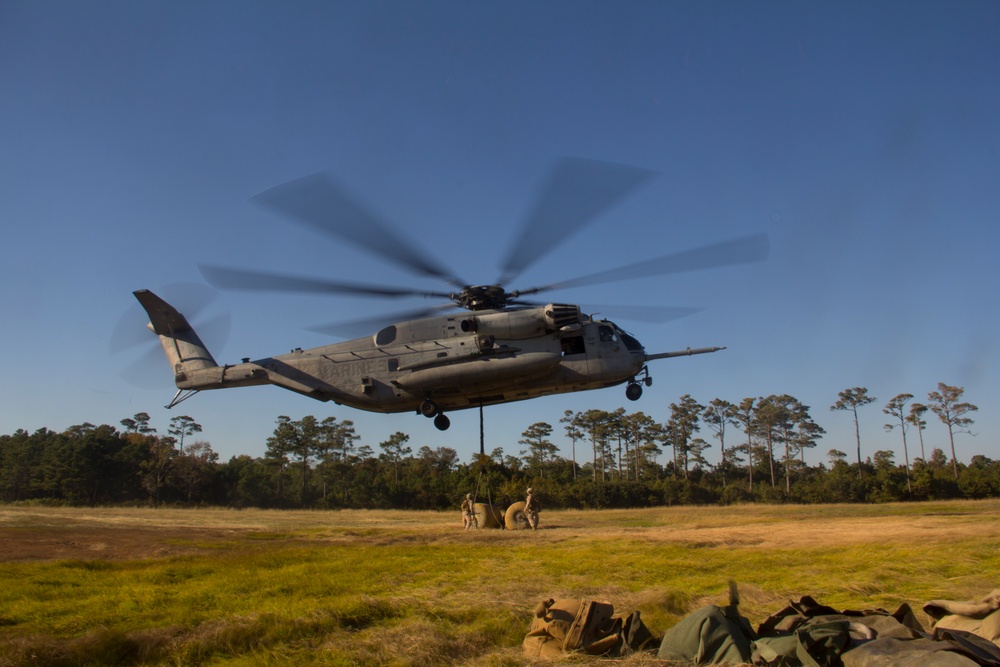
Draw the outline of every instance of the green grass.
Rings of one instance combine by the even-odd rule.
[[[800,507],[682,508],[613,512],[545,512],[540,532],[460,531],[454,514],[386,512],[299,513],[154,510],[134,512],[10,507],[0,513],[0,539],[12,536],[35,517],[43,519],[39,534],[49,538],[84,526],[119,537],[132,526],[162,526],[162,543],[188,552],[169,556],[132,558],[110,547],[100,558],[0,560],[0,665],[156,664],[187,665],[527,665],[519,650],[534,604],[549,597],[587,597],[612,602],[621,613],[639,609],[653,633],[662,633],[682,616],[707,603],[724,603],[729,578],[740,582],[743,612],[755,625],[791,598],[807,594],[838,608],[894,608],[907,601],[916,609],[932,598],[971,599],[992,591],[1000,564],[1000,502],[946,504]],[[183,537],[186,526],[217,528],[220,534]],[[580,658],[572,664],[598,664],[601,660]]]

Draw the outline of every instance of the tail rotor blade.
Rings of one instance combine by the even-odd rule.
[[[162,389],[172,385],[173,371],[170,367],[158,342],[155,346],[149,346],[141,355],[129,362],[119,371],[119,375],[131,385],[140,389]]]
[[[208,349],[215,355],[221,353],[225,346],[229,338],[231,331],[231,316],[229,312],[222,312],[210,318],[195,322],[193,326]]]

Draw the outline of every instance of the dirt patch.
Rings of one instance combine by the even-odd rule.
[[[293,542],[304,545],[354,543],[360,540],[372,545],[523,543],[554,544],[568,540],[622,540],[680,544],[697,548],[792,549],[891,543],[943,544],[991,533],[1000,519],[1000,503],[979,503],[964,513],[965,505],[934,512],[914,513],[908,505],[877,516],[846,516],[839,507],[793,508],[756,507],[740,510],[704,508],[653,509],[620,511],[557,511],[543,513],[539,531],[462,530],[458,512],[229,510],[223,509],[71,508],[0,505],[0,561],[80,559],[126,560],[212,553],[244,548],[251,541],[255,550],[275,548]]]
[[[233,531],[154,528],[71,527],[47,528],[0,527],[0,561],[72,560],[125,560],[167,557],[210,552],[222,547],[234,539]]]

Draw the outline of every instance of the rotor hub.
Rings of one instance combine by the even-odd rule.
[[[459,292],[450,294],[450,298],[458,305],[472,311],[499,309],[506,307],[510,294],[500,285],[481,285],[479,286],[466,286]]]

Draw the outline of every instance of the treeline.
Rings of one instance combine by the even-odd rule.
[[[856,461],[837,449],[828,450],[828,463],[806,465],[804,451],[816,446],[824,431],[812,419],[809,408],[787,394],[745,399],[736,405],[717,398],[703,406],[687,394],[671,405],[669,420],[661,424],[641,412],[567,411],[559,421],[570,444],[570,457],[562,456],[552,441],[553,426],[542,421],[526,427],[513,454],[498,448],[462,463],[453,448],[424,446],[413,452],[407,435],[398,431],[374,449],[362,444],[351,420],[279,417],[263,457],[237,456],[222,462],[206,440],[190,440],[203,429],[189,416],[173,417],[167,436],[157,434],[145,412],[120,421],[121,428],[86,423],[57,432],[46,429],[0,436],[0,501],[34,501],[80,505],[135,504],[174,504],[277,508],[455,508],[466,493],[475,492],[478,501],[506,504],[521,499],[529,485],[549,508],[597,508],[749,502],[878,502],[1000,496],[1000,463],[980,455],[963,464],[936,448],[926,457],[923,450],[924,413],[934,411],[951,435],[968,429],[975,406],[961,401],[962,389],[941,384],[926,406],[910,402],[911,394],[894,396],[883,409],[891,428],[900,431],[905,461],[897,462],[892,451],[878,451],[862,459],[859,428]],[[830,410],[848,410],[858,420],[858,409],[875,402],[863,387],[843,391]],[[910,456],[906,438],[911,427],[919,435],[919,456]],[[719,447],[710,464],[706,453],[714,445],[702,437],[701,430]]]

